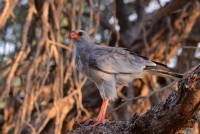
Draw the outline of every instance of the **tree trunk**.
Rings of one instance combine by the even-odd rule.
[[[151,133],[168,133],[166,134],[175,133],[179,133],[184,132],[187,127],[192,127],[195,120],[194,116],[198,109],[200,105],[200,64],[193,72],[187,75],[178,82],[177,91],[169,95],[166,100],[148,110],[145,114],[141,115],[135,115],[128,121],[110,121],[103,125],[95,127],[91,126],[93,125],[80,124],[80,127],[70,132],[70,134],[87,133],[96,133],[94,134],[106,133],[110,134],[117,133],[130,133],[134,134]]]

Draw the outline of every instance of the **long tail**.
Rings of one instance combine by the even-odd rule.
[[[174,79],[180,79],[184,77],[184,75],[182,74],[171,71],[172,70],[165,65],[155,62],[156,64],[156,66],[148,66],[144,68],[146,69],[144,69],[147,73],[160,76],[164,77],[168,77]]]

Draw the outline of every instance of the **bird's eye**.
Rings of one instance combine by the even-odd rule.
[[[83,35],[83,32],[80,32],[78,33],[80,37],[81,36]]]

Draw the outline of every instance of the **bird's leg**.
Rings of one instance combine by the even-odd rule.
[[[99,113],[97,117],[97,118],[87,120],[86,123],[88,123],[92,121],[93,121],[94,125],[95,126],[96,126],[102,123],[104,124],[107,120],[106,121],[105,116],[107,108],[109,101],[107,98],[105,101],[104,99]]]
[[[103,101],[99,114],[95,120],[94,121],[94,126],[96,126],[102,123],[104,124],[106,121],[105,116],[107,108],[109,101],[110,100],[107,99],[103,100]]]

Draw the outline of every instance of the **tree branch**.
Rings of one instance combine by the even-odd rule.
[[[13,9],[15,8],[17,1],[18,0],[5,0],[5,5],[3,10],[1,14],[0,15],[0,21],[1,19],[0,24],[0,29],[3,28],[7,21],[10,16],[13,15]]]
[[[111,121],[103,125],[93,128],[92,125],[87,126],[85,125],[81,125],[81,127],[74,130],[70,132],[70,134],[87,133],[131,133],[135,134],[142,133],[172,133],[179,132],[184,130],[188,127],[192,127],[194,120],[193,118],[195,113],[197,112],[200,105],[200,64],[193,72],[189,74],[179,81],[177,89],[177,91],[169,95],[165,101],[155,106],[142,115],[135,115],[128,121]]]

